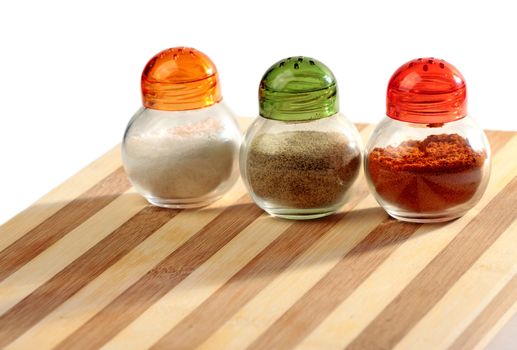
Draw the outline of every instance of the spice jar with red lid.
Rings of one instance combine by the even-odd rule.
[[[461,217],[479,201],[486,188],[490,174],[490,149],[485,133],[467,114],[467,88],[464,78],[456,68],[443,60],[432,58],[419,58],[402,65],[391,77],[387,92],[387,116],[378,124],[370,138],[365,151],[365,172],[370,188],[376,199],[389,215],[399,220],[424,223],[446,221]]]

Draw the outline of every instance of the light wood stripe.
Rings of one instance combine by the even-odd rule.
[[[119,259],[130,251],[156,230],[162,226],[179,212],[178,210],[169,210],[148,206],[141,211],[70,264],[51,279],[37,289],[0,318],[0,347],[3,347],[15,339],[70,297]]]
[[[236,204],[227,208],[211,222],[151,270],[138,281],[119,296],[111,303],[58,345],[55,349],[68,349],[72,347],[99,347],[128,325],[132,321],[163,296],[220,249],[241,231],[262,214],[261,210],[251,202],[247,195],[239,200]],[[124,314],[123,318],[114,316]]]
[[[22,300],[85,252],[112,232],[129,219],[146,205],[145,201],[134,192],[128,191],[73,230],[33,259],[25,264],[18,270],[0,283],[0,316],[16,304]]]
[[[514,274],[511,280],[499,292],[483,310],[468,326],[456,339],[450,347],[450,349],[472,349],[480,342],[484,335],[490,331],[503,316],[517,301],[517,274]],[[515,236],[515,231],[513,233]]]
[[[45,195],[28,208],[23,211],[2,225],[0,225],[0,251],[4,249],[49,217],[65,206],[71,201],[106,177],[121,166],[120,157],[120,146],[118,145],[104,155],[90,164],[75,175]]]
[[[400,341],[407,333],[443,296],[447,291],[499,237],[516,218],[517,212],[513,210],[504,210],[513,207],[514,201],[512,195],[517,189],[517,178],[515,178],[488,204],[484,211],[478,214],[429,265],[418,274],[404,289],[366,328],[349,346],[350,349],[357,349],[387,347],[392,347]],[[443,266],[450,266],[445,270]],[[486,232],[492,232],[488,236]]]
[[[498,293],[517,271],[517,263],[515,249],[517,245],[517,220],[500,237],[447,292],[425,316],[397,345],[395,349],[426,349],[447,348],[468,324],[470,320],[474,319],[490,301]],[[433,328],[433,332],[425,331]],[[517,293],[513,298],[517,300]]]
[[[91,217],[115,199],[122,193],[128,190],[130,186],[123,169],[119,168],[100,182],[66,205],[33,229],[0,252],[0,281],[3,280],[79,225],[86,220]]]
[[[244,133],[247,129],[255,120],[255,118],[249,117],[239,117],[241,118],[237,118],[237,120],[240,130]]]
[[[203,209],[182,211],[143,242],[66,301],[37,324],[11,344],[7,349],[24,349],[31,348],[32,344],[38,344],[39,349],[49,349],[55,346],[106,306],[154,267],[222,212],[227,206],[231,205],[235,198],[244,194],[244,186],[240,180],[225,197],[213,204]]]
[[[507,167],[503,167],[502,164],[508,164],[507,159],[514,152],[514,148],[517,144],[517,137],[494,157],[494,165],[502,171],[493,172],[491,181],[485,194],[478,205],[461,218],[446,224],[423,225],[411,238],[400,247],[360,286],[340,305],[300,344],[300,348],[308,348],[323,347],[327,349],[341,349],[348,345],[401,291],[448,243],[467,225],[510,180],[509,176],[517,174],[517,167],[514,163]]]

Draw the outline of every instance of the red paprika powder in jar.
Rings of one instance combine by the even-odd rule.
[[[405,221],[420,222],[437,222],[451,220],[463,215],[478,202],[486,187],[490,173],[490,150],[485,134],[467,114],[467,90],[464,78],[456,68],[443,60],[432,58],[421,58],[409,62],[400,67],[393,75],[390,80],[387,93],[387,117],[377,125],[367,145],[365,155],[365,172],[372,192],[379,203],[392,217]]]

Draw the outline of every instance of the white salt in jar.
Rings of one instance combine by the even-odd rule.
[[[122,148],[122,156],[124,167],[135,189],[154,205],[172,208],[190,208],[204,206],[218,199],[231,188],[238,176],[238,152],[241,138],[239,128],[231,112],[221,100],[220,87],[215,66],[209,58],[198,50],[187,48],[173,48],[161,52],[149,61],[142,75],[142,86],[143,106],[134,116],[129,123],[124,136]]]

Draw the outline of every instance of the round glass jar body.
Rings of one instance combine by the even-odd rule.
[[[356,128],[339,112],[332,116],[316,120],[295,122],[291,121],[281,121],[258,117],[247,131],[240,153],[240,167],[242,177],[255,203],[271,215],[291,219],[309,219],[321,217],[335,213],[346,202],[350,189],[358,174],[361,162],[361,149],[359,135]]]
[[[478,202],[486,188],[490,174],[490,148],[484,131],[468,116],[458,120],[441,124],[425,124],[405,122],[386,117],[375,129],[369,140],[365,150],[365,172],[370,189],[378,202],[390,216],[400,220],[420,223],[448,221],[462,216]]]
[[[221,101],[220,102],[209,107],[194,110],[176,111],[168,111],[145,108],[141,108],[130,121],[125,132],[122,147],[122,158],[125,169],[131,182],[137,191],[141,194],[152,204],[163,207],[174,208],[190,208],[204,206],[218,199],[231,188],[238,176],[238,152],[241,136],[237,123],[231,112]]]

